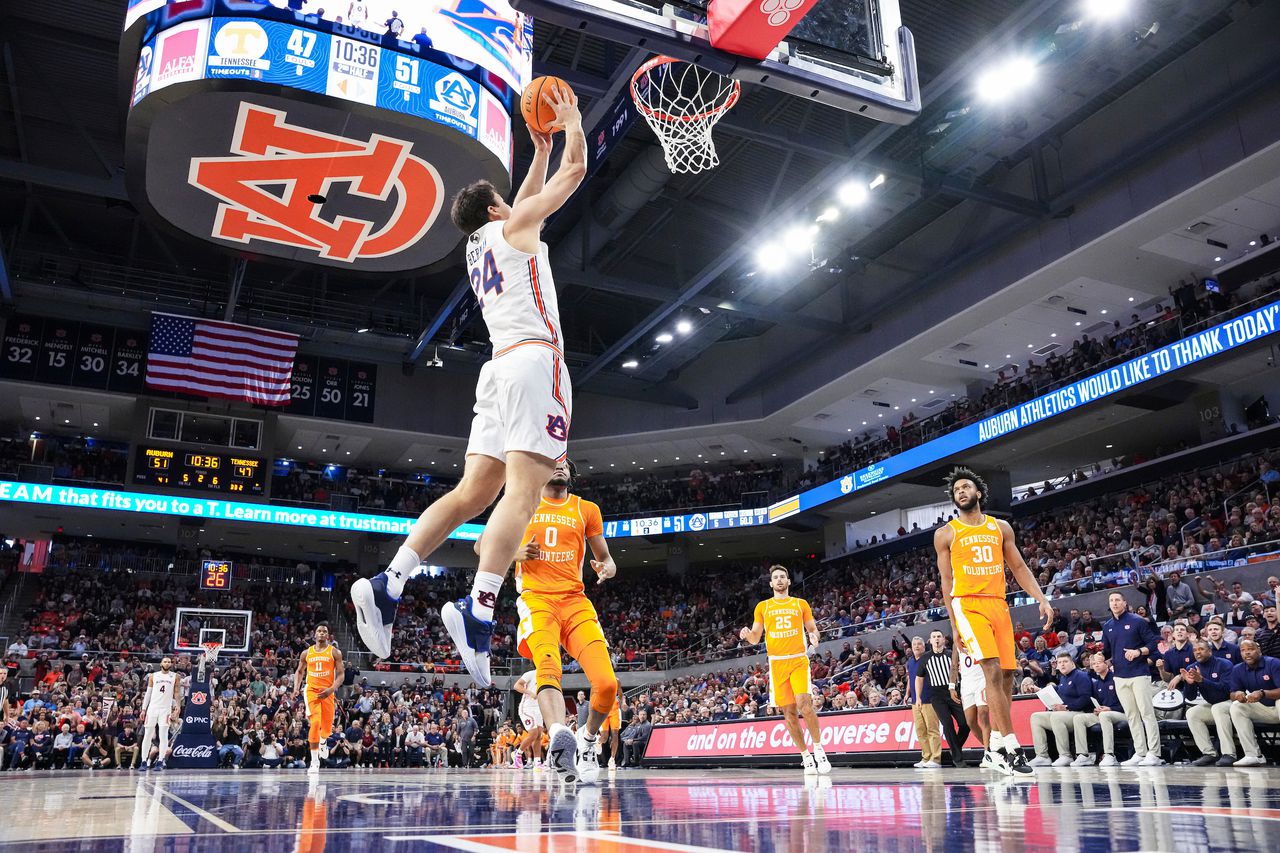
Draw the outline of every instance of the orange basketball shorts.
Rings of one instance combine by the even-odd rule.
[[[770,703],[773,707],[780,708],[796,704],[797,696],[811,693],[810,672],[810,662],[808,656],[802,655],[797,657],[769,661],[769,681]]]
[[[1017,657],[1012,622],[1008,606],[1003,598],[970,596],[952,598],[957,632],[974,658],[980,660],[999,658],[1003,670],[1017,669]]]
[[[615,677],[608,659],[607,644],[595,608],[589,599],[581,593],[557,594],[544,594],[525,591],[518,597],[517,608],[520,618],[517,647],[522,655],[534,661],[537,671],[537,689],[550,685],[559,688],[562,674],[559,651],[561,647],[580,664],[593,685]],[[589,655],[584,660],[584,651],[595,642],[601,643],[602,662]]]
[[[621,715],[619,707],[615,706],[606,717],[601,726],[601,732],[612,731],[621,731]]]
[[[310,722],[309,733],[309,742],[317,743],[326,739],[332,731],[335,716],[336,704],[336,697],[332,694],[323,699],[318,698],[319,690],[307,689],[305,698],[308,717]]]

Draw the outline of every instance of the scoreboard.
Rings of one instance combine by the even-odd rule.
[[[203,560],[200,581],[200,588],[215,591],[225,591],[231,589],[233,580],[233,563],[225,560]]]
[[[485,145],[509,171],[511,166],[512,122],[509,109],[510,91],[500,78],[486,78],[493,88],[454,68],[414,55],[392,50],[353,35],[349,37],[270,20],[218,17],[181,24],[156,36],[142,47],[130,102],[135,105],[148,96],[172,85],[195,80],[242,79],[313,93],[408,115],[443,125]]]
[[[142,445],[137,448],[133,484],[170,489],[177,489],[264,497],[266,470],[263,460],[221,453],[191,452],[176,448],[166,448]]]

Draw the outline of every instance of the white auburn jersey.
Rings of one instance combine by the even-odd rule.
[[[526,693],[522,693],[519,705],[518,712],[521,716],[528,717],[540,717],[538,704],[535,698],[531,697]],[[526,689],[536,686],[536,670],[530,670],[523,675],[518,679],[518,683],[522,683]]]
[[[365,3],[356,2],[351,4],[349,12],[349,19],[348,23],[361,23],[367,20],[369,14],[367,6]]]
[[[986,688],[985,674],[979,661],[962,648],[959,655],[960,665],[960,689],[963,694],[975,694]]]
[[[162,670],[151,673],[150,696],[148,710],[172,710],[175,698],[175,693],[180,682],[178,673],[171,670],[167,672]]]
[[[550,344],[561,353],[563,347],[558,305],[546,244],[540,242],[538,253],[533,255],[514,249],[503,236],[504,221],[493,221],[471,234],[467,241],[466,260],[471,287],[481,307],[495,357],[521,344],[532,343]]]

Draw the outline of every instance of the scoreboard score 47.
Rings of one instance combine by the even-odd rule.
[[[207,590],[222,591],[228,590],[232,587],[233,571],[233,563],[225,560],[203,560],[200,587]]]

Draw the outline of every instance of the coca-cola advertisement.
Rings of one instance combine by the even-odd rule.
[[[193,674],[189,692],[183,710],[182,725],[166,766],[177,769],[213,769],[217,763],[215,741],[211,733],[211,703],[214,695],[211,672],[206,672],[205,678],[201,681],[198,672]]]
[[[651,765],[680,764],[690,759],[715,758],[717,764],[752,765],[762,759],[768,764],[774,759],[794,760],[798,753],[781,716],[694,724],[663,725],[653,729],[645,751],[645,763]],[[893,761],[902,753],[918,752],[919,746],[910,708],[904,707],[889,709],[867,709],[821,714],[819,718],[822,745],[830,758],[853,754]],[[1035,697],[1014,700],[1012,711],[1015,732],[1023,744],[1031,744],[1030,715],[1045,708]],[[965,748],[981,748],[975,738],[971,737]]]

